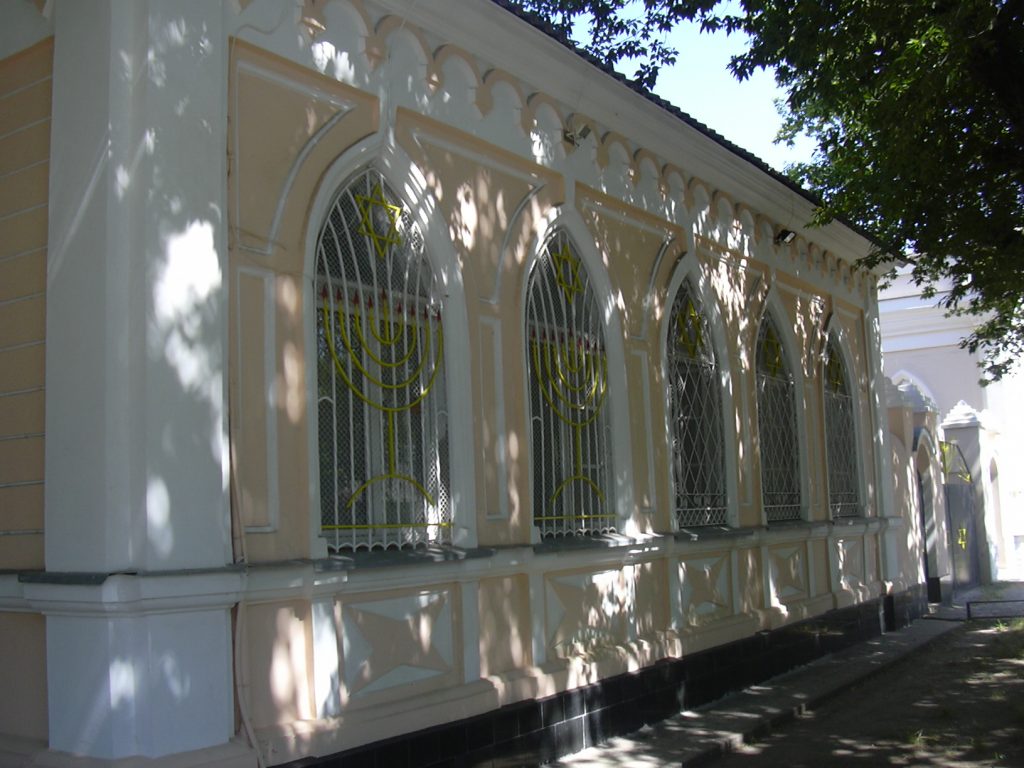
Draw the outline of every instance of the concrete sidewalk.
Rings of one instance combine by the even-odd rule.
[[[584,768],[652,768],[663,766],[695,766],[705,764],[743,743],[753,740],[849,688],[957,627],[962,620],[957,617],[942,619],[930,617],[901,630],[883,635],[822,659],[694,711],[685,712],[625,737],[617,737],[605,744],[560,759],[556,765]]]
[[[605,744],[560,759],[556,765],[584,768],[660,768],[664,766],[695,766],[709,763],[743,743],[753,741],[877,673],[961,625],[967,618],[967,601],[1014,600],[1021,604],[1012,607],[1019,611],[1024,601],[1024,582],[1010,582],[979,587],[956,594],[950,606],[932,606],[930,615],[901,630],[889,633],[839,652],[693,711],[687,711],[625,737],[616,737]]]

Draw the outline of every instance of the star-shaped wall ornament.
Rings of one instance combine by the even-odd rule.
[[[826,366],[826,372],[828,384],[832,392],[837,393],[843,393],[845,390],[845,381],[843,373],[842,362],[834,351],[829,357]]]
[[[727,607],[727,598],[721,588],[725,586],[723,575],[723,569],[727,562],[726,558],[722,557],[713,561],[709,560],[689,563],[685,563],[684,582],[689,588],[690,592],[689,606],[693,617],[702,611],[717,613],[723,608]]]
[[[583,288],[579,273],[580,267],[580,260],[571,253],[568,244],[564,244],[560,250],[551,252],[556,275],[556,281],[565,295],[567,301],[571,303],[575,293],[583,293]]]
[[[769,324],[766,331],[763,343],[764,347],[763,358],[766,371],[770,376],[778,376],[782,369],[783,365],[782,351],[781,344],[775,332],[773,327]]]
[[[807,592],[803,559],[798,549],[772,551],[772,574],[778,596],[782,598],[787,598],[803,594]]]
[[[592,577],[600,579],[604,575],[579,575],[548,580],[549,602],[548,619],[549,647],[560,650],[562,654],[578,652],[583,646],[589,651],[614,644],[616,636],[622,631],[627,609],[616,589],[607,583],[599,584]],[[615,574],[617,589],[627,590],[621,574]]]
[[[384,194],[382,184],[378,182],[369,197],[357,194],[354,197],[361,214],[361,223],[358,232],[362,235],[369,237],[373,243],[375,252],[380,259],[386,258],[388,246],[401,246],[402,239],[398,232],[398,225],[402,211],[401,207],[389,203]],[[388,223],[387,232],[382,234],[376,230],[373,213],[375,208],[379,209],[384,212]]]
[[[676,320],[679,329],[678,340],[689,358],[696,358],[703,349],[703,328],[700,316],[692,300],[688,297],[683,308]]]
[[[347,631],[357,630],[371,650],[346,679],[350,692],[354,695],[398,669],[406,667],[440,674],[451,670],[451,662],[436,645],[434,636],[437,625],[443,621],[442,616],[447,600],[445,595],[436,595],[428,602],[404,616],[390,616],[379,613],[369,607],[346,606]]]

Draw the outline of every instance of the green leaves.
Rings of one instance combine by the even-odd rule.
[[[697,21],[707,32],[743,33],[750,41],[746,51],[732,60],[730,69],[739,80],[762,68],[771,70],[787,94],[779,140],[786,141],[806,132],[819,145],[812,162],[788,169],[789,174],[823,199],[816,224],[839,216],[860,226],[881,245],[862,264],[871,267],[898,256],[913,264],[913,278],[926,287],[947,280],[949,311],[976,317],[979,324],[963,344],[982,358],[985,379],[999,379],[1024,351],[1024,120],[1024,0],[729,0],[519,0],[518,4],[555,21],[566,35],[583,34],[587,49],[610,64],[636,62],[639,83],[652,87],[660,68],[678,56],[663,34],[681,21]]]

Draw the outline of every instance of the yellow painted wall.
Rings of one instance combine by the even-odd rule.
[[[0,62],[0,533],[40,531],[32,534],[0,535],[0,569],[26,569],[43,567],[44,388],[45,297],[49,155],[53,41],[49,39]]]
[[[720,549],[702,543],[692,552],[666,545],[670,555],[539,554],[529,548],[534,532],[523,302],[528,268],[554,213],[569,205],[591,239],[576,246],[597,254],[610,289],[607,306],[625,362],[626,410],[631,466],[614,468],[632,483],[635,507],[619,510],[638,534],[670,532],[673,513],[662,336],[673,272],[683,259],[696,260],[720,315],[734,406],[724,429],[736,433],[737,525],[764,532],[756,435],[757,403],[754,350],[760,320],[771,303],[792,344],[790,362],[802,373],[809,513],[817,523],[828,519],[821,389],[825,332],[831,317],[843,330],[861,408],[863,470],[870,479],[873,463],[862,308],[856,297],[867,297],[867,277],[848,282],[841,312],[827,291],[837,260],[793,248],[780,255],[750,214],[723,198],[679,191],[678,221],[669,221],[579,179],[566,189],[567,176],[452,125],[399,106],[388,117],[387,139],[413,164],[440,241],[451,248],[465,303],[469,400],[455,405],[472,413],[471,443],[457,447],[474,455],[476,507],[468,509],[479,546],[501,548],[486,565],[450,566],[458,584],[435,582],[429,565],[360,570],[338,582],[332,595],[337,637],[339,722],[362,741],[432,724],[449,696],[463,716],[643,666],[667,655],[692,652],[825,611],[832,606],[830,548],[835,543],[819,531],[815,540],[723,541]],[[230,393],[233,498],[245,527],[246,559],[255,565],[310,557],[312,552],[311,437],[306,331],[312,275],[304,272],[320,222],[311,221],[313,202],[333,195],[339,179],[332,166],[382,130],[377,92],[361,90],[237,40],[232,49],[230,97]],[[245,637],[246,691],[255,727],[279,744],[299,739],[307,720],[316,743],[333,744],[334,721],[318,719],[315,610],[295,581],[293,596],[249,606]],[[681,596],[670,591],[681,563],[715,575],[700,592],[701,617],[672,625]],[[770,607],[764,588],[773,568],[789,580],[784,603]],[[479,653],[479,677],[466,680],[458,662],[462,646]],[[594,161],[627,165],[631,162],[606,138]],[[423,657],[401,670],[395,659],[406,645]],[[546,109],[540,97],[529,102],[530,110]],[[363,155],[367,163],[381,155],[372,149]],[[408,706],[410,690],[423,705]]]
[[[0,655],[0,707],[0,734],[35,740],[46,740],[48,731],[45,619],[41,614],[11,613],[0,613],[0,635],[3,651]]]

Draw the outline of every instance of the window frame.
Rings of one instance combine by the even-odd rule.
[[[445,432],[449,445],[459,444],[459,434],[466,434],[467,421],[447,404],[454,402],[452,377],[445,375],[451,369],[452,346],[465,338],[465,331],[458,326],[459,318],[464,319],[464,303],[454,317],[451,304],[454,295],[457,307],[462,299],[461,279],[453,285],[451,269],[441,269],[433,251],[436,240],[429,234],[432,209],[425,184],[413,172],[401,186],[407,195],[414,191],[426,197],[412,204],[398,194],[389,176],[382,169],[392,163],[382,162],[343,166],[340,162],[329,170],[313,203],[307,223],[307,251],[306,288],[303,308],[306,319],[306,349],[310,351],[307,364],[309,397],[310,546],[313,555],[346,554],[363,549],[415,549],[433,544],[444,546],[454,544],[473,545],[473,531],[458,517],[455,502],[458,493],[457,484],[465,487],[465,457],[457,462],[458,452],[449,450],[447,461],[447,513],[444,520],[447,536],[400,542],[392,538],[375,539],[352,546],[349,542],[329,542],[330,536],[322,526],[321,463],[319,456],[319,402],[321,395],[318,379],[317,329],[323,326],[323,300],[319,270],[319,243],[337,202],[356,181],[373,174],[384,188],[390,189],[391,203],[397,202],[408,215],[408,225],[418,232],[422,265],[431,275],[436,289],[431,310],[444,333],[443,348],[438,351],[438,364],[444,373],[438,376],[438,388],[441,410],[447,413]],[[449,339],[454,324],[457,331],[455,340]],[[466,488],[467,498],[472,498],[472,485]],[[439,291],[440,281],[444,281],[444,292]],[[386,453],[384,447],[378,446],[379,453]]]
[[[761,501],[763,522],[769,526],[783,523],[807,521],[808,496],[806,462],[805,427],[800,406],[803,399],[802,392],[803,382],[798,358],[792,354],[793,341],[785,331],[777,319],[786,315],[773,305],[774,294],[770,294],[768,304],[757,326],[753,344],[754,364],[754,390],[757,415],[758,453],[760,467]],[[788,376],[793,448],[797,455],[791,470],[795,475],[796,503],[768,505],[766,493],[776,493],[767,489],[765,453],[766,438],[763,420],[765,406],[762,383],[761,356],[762,330],[770,323],[778,344],[778,361],[784,366]],[[788,507],[789,511],[782,515],[771,515],[771,509]],[[794,493],[790,488],[778,493]],[[768,468],[768,472],[776,472],[777,468]]]
[[[536,542],[584,538],[622,531],[623,521],[620,511],[624,492],[623,481],[615,476],[614,467],[619,466],[623,458],[622,441],[611,440],[612,430],[622,427],[615,421],[619,411],[613,404],[622,388],[617,375],[614,323],[609,321],[606,296],[592,266],[593,260],[589,258],[569,225],[560,221],[551,226],[524,270],[521,319],[523,331],[525,414],[529,438],[529,490],[532,514],[529,521],[532,540]],[[537,431],[538,422],[545,423],[535,412],[535,401],[546,406],[558,398],[558,393],[548,390],[546,399],[541,393],[536,376],[534,345],[545,340],[537,338],[536,331],[552,323],[531,323],[532,291],[537,271],[548,258],[556,259],[551,249],[561,240],[558,252],[563,254],[562,247],[568,247],[571,261],[556,266],[566,286],[548,287],[549,297],[580,291],[594,303],[588,311],[597,327],[586,331],[555,326],[552,330],[557,334],[578,332],[577,342],[598,332],[597,348],[604,351],[604,395],[594,422],[596,431],[604,430],[607,434],[602,439],[604,462],[598,459],[596,465],[604,468],[604,481],[591,479],[603,495],[602,504],[606,511],[596,517],[608,523],[591,528],[574,524],[584,516],[575,514],[563,516],[538,515],[537,500],[541,485],[548,486],[544,476],[538,477],[538,470],[551,465],[539,460],[535,448],[539,439]],[[567,470],[582,475],[579,446],[569,437],[574,446],[571,454],[559,450],[557,468],[552,470],[552,479],[561,478],[555,489],[578,477],[564,477],[567,464],[577,464]],[[568,520],[570,525],[556,526],[555,518]],[[547,407],[542,413],[551,413]],[[578,284],[573,281],[582,277]]]
[[[822,398],[822,425],[825,448],[827,506],[830,520],[858,518],[866,516],[866,494],[862,452],[862,432],[859,418],[860,406],[857,388],[851,374],[854,369],[851,365],[845,341],[838,329],[830,328],[825,335],[820,369]],[[833,498],[833,477],[830,427],[829,423],[830,373],[828,369],[831,353],[833,349],[841,364],[849,401],[849,439],[851,443],[848,449],[852,458],[851,477],[855,500],[842,503],[848,506],[853,505],[853,510],[845,514],[836,514]]]
[[[735,473],[730,466],[729,455],[735,448],[735,440],[730,441],[726,433],[727,407],[731,408],[727,373],[722,363],[723,356],[717,343],[718,336],[713,319],[716,315],[708,307],[708,303],[697,279],[687,271],[675,284],[674,289],[669,294],[671,301],[665,320],[666,328],[662,346],[663,351],[666,413],[666,432],[670,462],[669,478],[671,489],[671,520],[673,531],[683,528],[713,526],[730,526],[734,524],[735,483],[730,481]],[[673,350],[678,348],[674,341],[677,330],[677,305],[684,294],[688,296],[701,323],[701,343],[711,360],[709,375],[712,391],[714,416],[719,434],[719,458],[720,487],[716,492],[721,498],[721,504],[715,508],[721,511],[702,522],[683,519],[677,502],[680,495],[678,471],[679,458],[675,445],[679,439],[676,422],[673,384],[675,373]]]

